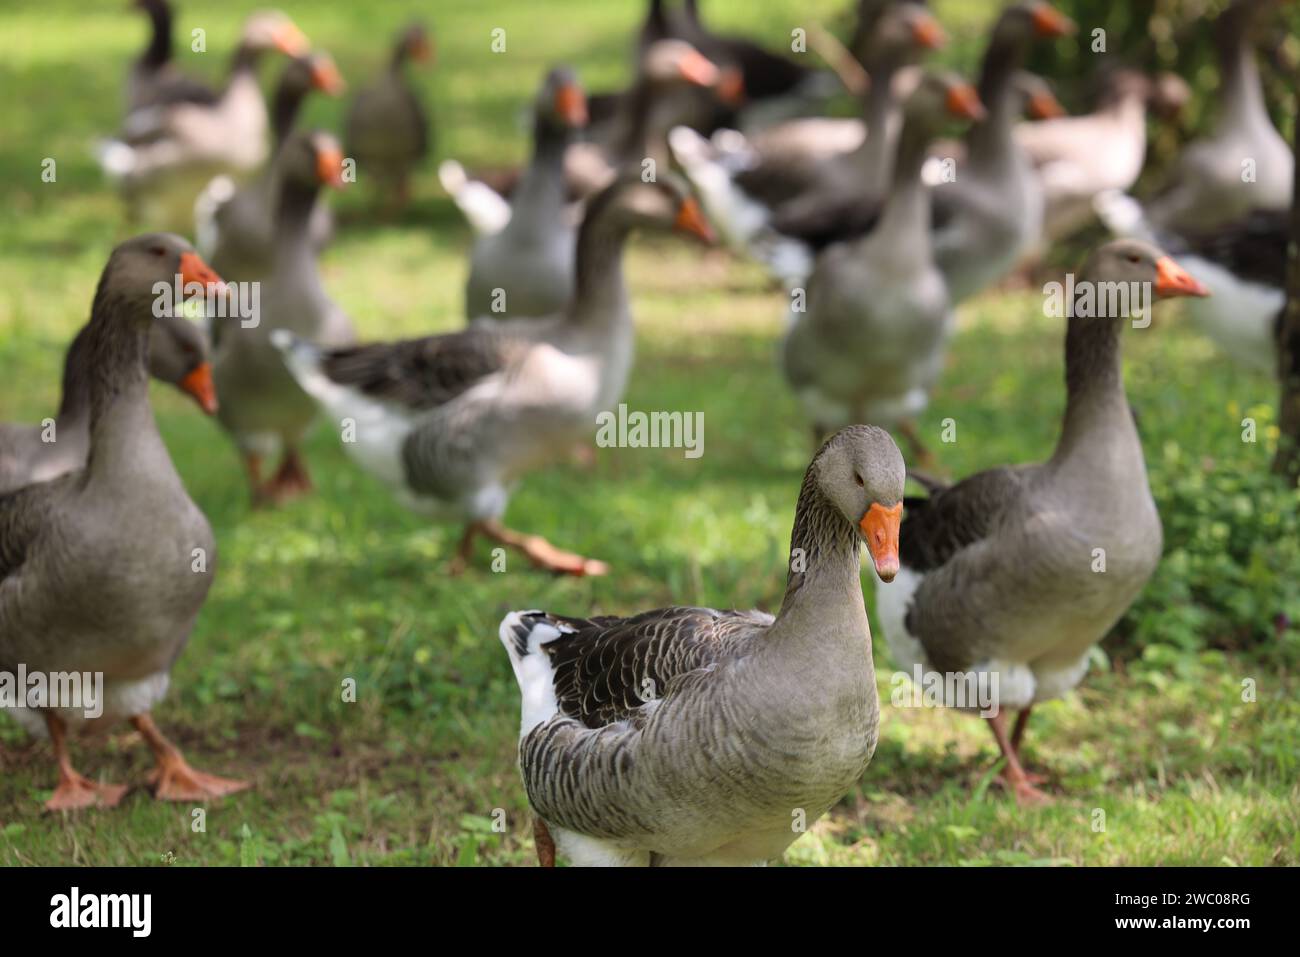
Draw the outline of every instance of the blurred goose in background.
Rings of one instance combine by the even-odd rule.
[[[199,249],[227,281],[247,280],[264,271],[273,254],[274,220],[278,202],[279,161],[285,142],[292,131],[307,95],[314,89],[334,98],[344,92],[344,80],[328,54],[318,51],[288,62],[273,94],[272,109],[273,154],[267,168],[254,179],[240,187],[227,177],[219,177],[210,182],[196,202],[196,227]],[[313,210],[308,233],[317,252],[327,244],[334,227],[329,207],[319,201]]]
[[[223,173],[238,181],[249,177],[267,158],[267,114],[257,76],[257,67],[265,52],[275,50],[292,57],[304,55],[310,45],[301,31],[281,12],[259,12],[247,18],[224,89],[210,98],[201,97],[190,82],[154,85],[151,102],[133,108],[126,117],[119,138],[97,144],[98,158],[107,176],[117,184],[127,202],[132,220],[192,233],[194,200],[211,179]]]
[[[92,725],[104,727],[126,718],[144,738],[158,761],[150,780],[158,799],[195,802],[240,791],[248,785],[195,771],[158,729],[149,714],[167,692],[170,670],[184,647],[213,580],[215,544],[209,523],[187,494],[157,430],[148,399],[147,356],[156,283],[171,284],[175,275],[209,289],[220,280],[179,236],[152,234],[131,239],[114,249],[100,281],[81,346],[71,358],[68,378],[86,388],[89,450],[84,467],[0,497],[0,669],[13,673],[21,666],[40,673],[102,673],[103,713]],[[127,788],[93,781],[75,771],[68,753],[67,733],[92,726],[81,708],[9,709],[8,713],[33,734],[49,736],[59,768],[58,784],[45,807],[51,811],[116,805]]]
[[[847,423],[870,420],[902,428],[919,451],[921,444],[908,421],[926,407],[929,390],[941,371],[946,340],[952,323],[951,303],[931,247],[929,190],[920,177],[930,143],[951,119],[978,120],[985,114],[975,90],[954,74],[926,73],[905,105],[905,117],[886,205],[875,228],[865,236],[829,246],[819,254],[808,282],[806,303],[793,302],[783,350],[783,372],[813,425],[815,441]]]
[[[586,121],[585,95],[572,70],[561,66],[548,73],[535,104],[533,159],[510,198],[510,219],[500,232],[479,238],[472,249],[466,291],[466,310],[468,318],[552,315],[564,308],[573,292],[576,229],[566,206],[565,153]]]
[[[391,212],[405,208],[410,196],[410,176],[415,167],[431,150],[428,116],[419,95],[406,76],[405,67],[408,61],[431,62],[434,47],[425,28],[420,22],[406,27],[397,38],[388,67],[373,84],[359,91],[350,105],[345,122],[344,140],[348,156],[356,160],[359,180],[372,180]]]
[[[745,96],[739,70],[722,70],[683,40],[669,39],[651,43],[640,56],[637,78],[631,90],[620,95],[611,120],[598,127],[588,124],[583,140],[566,148],[564,168],[567,193],[571,200],[583,200],[613,182],[621,168],[653,159],[658,171],[668,162],[667,133],[675,124],[699,122],[722,104],[736,104]],[[480,236],[499,231],[509,219],[509,204],[492,198],[486,190],[510,197],[523,171],[519,167],[500,170],[480,170],[468,175],[456,165],[444,164],[440,172],[444,185]],[[588,117],[596,100],[595,96],[588,98]]]
[[[898,566],[897,548],[905,470],[899,449],[884,430],[859,424],[837,433],[820,449],[805,473],[795,512],[790,552],[807,560],[793,563],[777,617],[762,612],[669,607],[627,617],[572,618],[541,611],[510,612],[498,631],[511,661],[522,699],[518,765],[536,820],[538,862],[554,867],[556,848],[575,866],[761,865],[780,857],[802,830],[791,826],[791,809],[804,809],[809,826],[855,786],[872,758],[878,737],[879,711],[869,625],[862,597],[860,547],[865,541],[882,582],[892,581]]]
[[[1277,8],[1276,0],[1236,0],[1216,19],[1212,33],[1218,49],[1220,69],[1219,116],[1210,134],[1184,147],[1166,184],[1147,205],[1146,219],[1158,229],[1203,231],[1241,219],[1253,210],[1279,210],[1290,209],[1294,174],[1294,155],[1269,118],[1254,52],[1255,35],[1265,13]]]
[[[978,473],[952,486],[933,486],[928,499],[906,498],[900,541],[901,570],[893,586],[877,591],[877,610],[897,669],[910,672],[964,673],[988,681],[996,716],[986,715],[1005,762],[1004,779],[1022,804],[1046,800],[1022,765],[1020,746],[1032,705],[1067,694],[1086,674],[1091,650],[1123,615],[1155,570],[1162,552],[1162,527],[1148,484],[1143,452],[1125,392],[1120,355],[1121,314],[1086,315],[1081,307],[1068,317],[1065,339],[1066,410],[1056,451],[1046,463],[1006,467]],[[1161,250],[1136,240],[1119,240],[1096,249],[1083,268],[1078,295],[1102,283],[1145,284],[1157,298],[1204,295],[1206,289]],[[1013,732],[1007,730],[1007,710],[1020,709]]]
[[[260,282],[260,307],[255,323],[246,327],[240,318],[214,320],[211,326],[214,379],[221,402],[217,419],[233,438],[243,457],[255,505],[278,503],[311,490],[312,484],[300,450],[304,435],[316,416],[316,406],[287,372],[270,338],[273,331],[282,328],[326,349],[349,345],[355,337],[351,321],[327,294],[321,282],[310,234],[311,219],[321,185],[342,187],[342,153],[335,138],[321,132],[294,132],[284,144],[278,163],[279,184],[271,258],[254,279]],[[262,462],[279,452],[283,454],[280,466],[269,480],[263,482]]]
[[[1044,197],[1043,239],[1052,243],[1073,234],[1095,218],[1092,199],[1105,190],[1129,190],[1140,175],[1146,152],[1148,106],[1170,97],[1161,90],[1171,85],[1171,78],[1186,91],[1186,84],[1171,75],[1154,81],[1136,70],[1118,69],[1104,77],[1100,100],[1094,112],[1079,116],[1063,116],[1019,123],[1014,129],[1015,142],[1038,174]]]
[[[605,564],[557,549],[542,538],[512,531],[501,523],[514,483],[527,471],[566,453],[575,440],[592,435],[598,413],[620,402],[632,364],[634,332],[622,270],[623,250],[630,232],[639,228],[675,229],[707,239],[712,236],[697,207],[670,174],[661,173],[658,182],[644,183],[637,168],[630,170],[590,201],[577,241],[575,293],[562,312],[542,318],[483,322],[457,333],[329,350],[283,332],[274,337],[296,381],[331,417],[355,421],[355,441],[344,446],[360,465],[390,487],[402,504],[422,514],[467,523],[453,568],[465,567],[478,534],[520,551],[537,567],[578,575],[604,574]]]
[[[770,224],[786,207],[842,207],[847,199],[867,195],[876,204],[889,180],[889,166],[897,141],[898,109],[896,80],[899,70],[945,42],[941,27],[921,4],[908,2],[883,7],[873,26],[870,60],[873,81],[862,102],[863,116],[853,149],[828,154],[826,143],[847,141],[837,133],[822,138],[829,120],[798,120],[770,130],[751,141],[738,131],[720,131],[709,142],[687,127],[676,127],[669,136],[673,153],[730,245],[764,262],[780,280],[802,280],[812,265],[807,251],[783,249]]]
[[[66,351],[62,382],[62,398],[51,426],[0,423],[0,495],[31,483],[47,481],[84,466],[89,445],[90,387],[84,372],[90,362],[86,354],[93,341],[88,326],[79,332]],[[180,316],[157,316],[150,330],[148,368],[151,376],[188,394],[209,415],[216,414],[217,404],[205,334],[197,323]]]
[[[956,177],[943,177],[936,185],[932,207],[933,250],[954,305],[1003,278],[1041,239],[1043,200],[1041,188],[1028,160],[1015,144],[1014,127],[1025,111],[1028,91],[1021,68],[1033,40],[1055,39],[1073,32],[1075,25],[1044,0],[1026,0],[1006,8],[995,24],[982,62],[978,91],[989,112],[988,119],[971,127],[965,138],[965,163]],[[880,199],[861,195],[803,218],[789,213],[773,223],[780,236],[801,240],[814,248],[872,229],[880,212]]]

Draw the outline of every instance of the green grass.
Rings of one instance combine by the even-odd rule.
[[[192,831],[190,807],[158,804],[138,789],[117,809],[64,817],[39,813],[55,778],[49,750],[0,721],[0,861],[7,863],[177,864],[531,864],[531,825],[513,761],[519,698],[495,628],[506,610],[537,606],[575,613],[625,613],[675,601],[776,610],[795,495],[808,454],[808,436],[773,362],[785,306],[755,267],[675,241],[638,241],[628,259],[640,350],[627,401],[634,408],[704,411],[706,454],[693,462],[670,450],[600,450],[592,471],[566,464],[528,477],[510,506],[511,523],[612,563],[614,574],[599,580],[555,580],[511,560],[506,573],[490,573],[486,546],[475,570],[452,580],[443,571],[459,530],[422,523],[348,463],[333,435],[319,429],[308,448],[319,494],[274,512],[251,512],[235,454],[222,432],[173,392],[155,386],[157,419],[188,488],[213,523],[220,549],[217,581],[156,718],[202,769],[252,778],[255,790],[209,807],[206,832]],[[876,642],[884,713],[880,749],[858,788],[788,852],[792,864],[1294,864],[1300,861],[1300,804],[1295,747],[1300,721],[1295,628],[1243,651],[1202,650],[1222,643],[1202,627],[1195,650],[1162,643],[1160,608],[1147,607],[1118,630],[1144,642],[1116,641],[1075,695],[1036,710],[1028,741],[1033,764],[1053,770],[1055,805],[1026,813],[988,783],[997,753],[981,723],[951,713],[891,707],[887,650]],[[5,97],[0,240],[0,419],[36,420],[53,409],[63,348],[85,316],[100,267],[123,230],[119,207],[93,167],[87,144],[115,128],[123,66],[143,40],[143,25],[117,8],[54,0],[0,12],[0,81]],[[439,155],[500,164],[526,151],[518,113],[548,62],[568,57],[593,87],[619,82],[639,3],[515,2],[440,6],[435,22],[440,65],[420,78],[435,107]],[[1037,293],[1001,291],[965,307],[947,371],[921,427],[936,438],[943,418],[957,419],[958,441],[935,447],[951,475],[1049,453],[1062,406],[1060,324],[1043,318]],[[1273,383],[1231,368],[1172,311],[1126,339],[1128,377],[1157,491],[1211,470],[1262,474],[1275,444]],[[402,223],[345,228],[322,265],[327,286],[368,337],[456,328],[468,233],[439,189],[430,163],[419,180],[418,202]],[[378,62],[406,4],[285,4],[355,84]],[[139,784],[151,765],[145,747],[126,729],[73,746],[83,773]],[[709,2],[718,22],[759,25],[773,44],[810,14],[829,20],[842,2]],[[210,20],[208,74],[218,72],[246,3],[189,3],[181,27]],[[982,22],[981,5],[936,4],[958,37]],[[1238,422],[1247,411],[1262,418],[1262,441],[1243,445]],[[1147,594],[1169,595],[1178,569],[1164,566]],[[488,29],[508,28],[508,54],[488,53]],[[335,125],[337,104],[315,103],[312,121]],[[58,183],[40,183],[40,159],[58,159]],[[342,681],[357,680],[357,703],[341,702]],[[365,196],[340,196],[355,221]],[[1241,701],[1245,678],[1254,679],[1257,701]]]

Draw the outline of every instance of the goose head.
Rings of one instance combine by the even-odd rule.
[[[966,123],[983,121],[987,113],[974,86],[958,74],[950,71],[924,70],[914,88],[904,103],[905,122],[935,133],[955,120]]]
[[[695,237],[710,245],[717,240],[696,199],[691,196],[684,183],[673,174],[660,174],[656,181],[644,182],[639,167],[634,167],[620,175],[618,179],[591,203],[587,216],[608,215],[628,231],[643,228],[674,231]]]
[[[425,26],[418,22],[412,22],[398,36],[394,53],[394,60],[399,63],[410,60],[420,63],[431,63],[434,57],[434,48],[433,43]]]
[[[327,132],[317,131],[296,131],[286,141],[280,161],[280,167],[284,184],[313,191],[323,185],[341,189],[345,182],[342,175],[344,158],[338,140]]]
[[[1013,80],[1013,89],[1021,97],[1024,104],[1024,113],[1030,118],[1036,120],[1054,119],[1067,115],[1066,111],[1057,99],[1049,83],[1041,77],[1027,71],[1018,71]]]
[[[346,89],[346,84],[332,57],[324,51],[317,51],[306,55],[292,59],[286,68],[281,80],[281,86],[298,94],[304,94],[311,90],[316,90],[332,97],[340,96]]]
[[[744,96],[743,74],[735,67],[720,67],[688,42],[680,39],[667,39],[657,41],[646,48],[641,60],[640,75],[644,83],[658,94],[675,91],[702,89],[711,91],[721,100],[729,105],[737,105]]]
[[[906,470],[902,454],[888,432],[875,426],[855,425],[840,430],[826,442],[815,459],[813,480],[821,493],[858,532],[868,549],[879,577],[885,582],[891,582],[899,571],[899,531],[903,508],[903,498]]]
[[[1204,297],[1210,294],[1209,289],[1192,276],[1166,253],[1155,245],[1136,239],[1119,239],[1100,246],[1092,254],[1083,272],[1091,281],[1100,282],[1148,284],[1156,300],[1187,296]]]
[[[122,315],[138,318],[141,323],[153,320],[165,286],[169,305],[178,275],[183,287],[195,284],[202,287],[207,294],[224,295],[226,287],[218,275],[182,237],[168,233],[148,233],[124,241],[115,248],[102,274],[96,299],[103,297],[122,307]]]
[[[941,48],[947,44],[946,34],[936,19],[923,4],[910,1],[890,4],[880,13],[862,55],[862,60],[871,68],[878,69],[885,64],[902,65],[919,61],[924,54]]]
[[[539,122],[554,130],[576,130],[587,126],[588,114],[586,95],[573,70],[565,65],[553,69],[549,72],[540,91],[536,105],[536,113]]]
[[[241,45],[248,49],[258,51],[278,51],[290,57],[301,57],[309,51],[310,44],[306,36],[287,15],[279,11],[271,10],[257,12],[249,16],[244,25],[241,35]]]
[[[154,378],[172,385],[189,396],[210,416],[216,413],[218,405],[208,354],[207,338],[199,324],[182,316],[165,315],[157,318],[150,332],[149,371]]]
[[[1025,41],[1032,39],[1052,39],[1073,34],[1078,28],[1070,18],[1056,9],[1046,0],[1024,0],[1006,9],[995,28],[998,38]]]

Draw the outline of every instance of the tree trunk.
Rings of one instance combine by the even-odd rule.
[[[1297,160],[1291,219],[1291,238],[1288,249],[1287,300],[1278,321],[1277,334],[1279,373],[1281,388],[1278,423],[1280,431],[1278,448],[1273,467],[1274,471],[1285,476],[1294,484],[1300,484],[1300,120],[1296,120],[1293,138]]]

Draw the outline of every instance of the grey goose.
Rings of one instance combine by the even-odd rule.
[[[860,547],[865,541],[882,582],[895,577],[904,477],[904,460],[886,431],[860,424],[838,432],[817,453],[804,475],[795,511],[786,588],[777,616],[759,612],[673,606],[626,617],[575,618],[536,610],[509,613],[499,627],[522,697],[518,766],[535,815],[538,857],[543,866],[554,865],[556,849],[575,865],[758,865],[779,858],[798,835],[797,820],[811,824],[854,787],[871,760],[878,737],[879,709],[868,621],[862,595]]]
[[[167,692],[170,670],[183,650],[212,583],[216,561],[215,544],[209,522],[187,494],[157,430],[148,399],[147,356],[155,285],[176,275],[209,288],[221,281],[179,236],[148,233],[122,243],[113,251],[97,288],[84,343],[68,375],[85,379],[89,403],[89,449],[84,468],[0,496],[0,671],[100,673],[104,676],[102,714],[89,724],[84,709],[65,701],[38,709],[16,708],[9,712],[25,729],[51,739],[60,777],[46,808],[64,810],[118,803],[126,788],[89,780],[74,769],[68,750],[68,733],[129,720],[154,753],[158,764],[150,779],[158,799],[193,802],[232,793],[248,785],[195,771],[157,728],[150,713]]]
[[[577,241],[574,295],[562,311],[547,317],[481,321],[461,332],[339,349],[322,348],[285,332],[274,338],[293,377],[336,423],[350,419],[356,430],[345,448],[365,469],[387,484],[401,503],[423,515],[466,523],[454,569],[466,566],[476,537],[482,535],[523,553],[537,567],[578,575],[603,574],[605,564],[559,550],[540,537],[511,531],[501,523],[513,486],[527,472],[565,453],[575,441],[591,436],[598,412],[612,408],[623,394],[633,359],[634,332],[621,265],[628,234],[639,228],[675,229],[707,239],[712,236],[697,207],[670,174],[647,184],[634,167],[590,201]]]
[[[1161,522],[1150,491],[1143,451],[1124,389],[1119,339],[1128,315],[1092,315],[1100,310],[1079,308],[1067,320],[1065,338],[1066,409],[1057,448],[1047,462],[990,469],[948,486],[935,486],[928,498],[907,498],[900,536],[900,572],[893,586],[877,592],[877,612],[897,669],[910,675],[969,676],[995,695],[987,720],[1006,763],[1002,776],[1022,804],[1046,800],[1024,768],[1019,746],[1033,705],[1064,695],[1083,679],[1092,649],[1120,619],[1156,569],[1162,550]],[[1205,288],[1157,247],[1127,238],[1095,249],[1081,272],[1077,293],[1101,292],[1100,283],[1139,283],[1156,298],[1205,295]],[[1014,729],[1008,733],[1007,712],[1020,710]],[[970,699],[945,702],[975,710]]]

